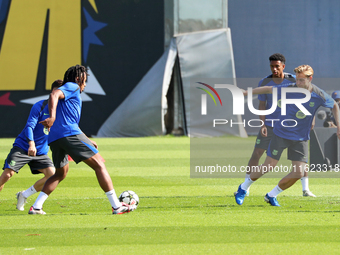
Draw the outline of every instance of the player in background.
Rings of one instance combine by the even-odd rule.
[[[332,97],[337,103],[339,107],[340,105],[340,90],[337,90],[332,93]]]
[[[288,175],[281,179],[277,186],[271,191],[265,195],[265,201],[274,206],[280,206],[276,198],[276,196],[293,185],[297,180],[303,176],[306,169],[306,165],[308,157],[308,143],[310,131],[315,114],[318,108],[322,106],[332,109],[337,125],[337,136],[340,140],[339,111],[338,104],[325,92],[311,83],[313,78],[314,70],[308,65],[302,65],[294,69],[296,76],[296,83],[292,88],[302,88],[308,90],[311,94],[310,100],[301,105],[312,115],[305,115],[295,104],[288,104],[286,107],[286,115],[280,115],[280,121],[275,122],[274,129],[274,133],[267,150],[267,156],[264,163],[258,167],[256,171],[252,171],[250,177],[245,180],[239,187],[236,193],[235,198],[237,204],[242,205],[248,188],[254,182],[276,166],[284,149],[288,148],[288,159],[292,161],[292,170]],[[274,86],[266,86],[253,89],[253,94],[257,94],[272,93]],[[287,98],[294,99],[305,98],[304,93],[287,93]],[[281,94],[282,87],[277,87],[278,93]],[[286,119],[287,124],[284,126],[280,123]],[[248,94],[245,90],[244,94]]]
[[[324,120],[323,126],[332,128],[336,127],[335,119],[331,111],[327,110],[328,111],[320,110],[318,113],[318,118]],[[332,97],[337,103],[340,108],[340,92],[339,90],[332,92]]]
[[[44,126],[50,130],[49,139],[49,143],[52,153],[53,162],[55,166],[56,170],[55,174],[48,179],[38,197],[33,205],[29,210],[29,214],[46,214],[42,209],[43,204],[50,194],[67,175],[69,168],[68,156],[69,154],[76,163],[83,161],[94,170],[98,181],[101,187],[107,196],[112,207],[112,214],[121,214],[130,212],[137,208],[135,205],[127,205],[119,201],[114,190],[111,178],[104,164],[99,155],[97,148],[97,144],[89,139],[79,128],[80,115],[81,115],[82,102],[80,93],[85,89],[88,74],[85,66],[77,65],[69,68],[65,73],[63,83],[61,87],[50,94],[49,103],[49,109],[50,117],[41,122]]]
[[[272,119],[279,119],[281,112],[280,108],[278,107],[273,113],[266,116],[258,116],[264,123],[259,132],[257,137],[252,155],[248,163],[248,169],[246,173],[245,179],[249,178],[251,169],[259,165],[259,161],[263,154],[267,149],[271,139],[273,135],[273,121],[269,121]],[[279,53],[275,53],[269,57],[270,67],[272,74],[262,79],[259,83],[258,87],[267,86],[287,86],[292,83],[295,83],[295,75],[288,73],[284,73],[286,59],[283,55]],[[272,107],[272,94],[258,94],[259,104],[258,110],[266,110]],[[309,196],[316,197],[309,189],[309,185],[308,174],[307,171],[301,179],[302,188],[302,192],[303,196]],[[247,195],[249,195],[249,188],[247,191]]]
[[[27,198],[37,192],[42,190],[44,184],[48,178],[54,174],[55,169],[51,159],[47,155],[49,150],[48,143],[48,130],[44,128],[44,126],[38,123],[46,119],[49,115],[47,101],[49,100],[41,100],[32,106],[27,122],[24,128],[14,141],[13,146],[4,163],[2,175],[0,177],[0,191],[2,190],[6,182],[25,165],[28,164],[31,170],[32,174],[38,174],[43,173],[44,177],[36,182],[36,183],[26,190],[17,193],[17,204],[16,208],[21,211],[23,211]],[[52,83],[51,90],[53,91],[62,85],[62,80],[57,80]]]

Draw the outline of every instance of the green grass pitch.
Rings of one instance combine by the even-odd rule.
[[[98,184],[93,171],[83,163],[77,165],[71,161],[68,176],[51,195],[44,205],[47,215],[27,215],[28,209],[34,202],[37,194],[30,197],[23,213],[15,209],[16,193],[31,186],[37,179],[26,166],[6,184],[0,195],[0,254],[176,254],[340,254],[340,201],[339,178],[310,178],[310,187],[317,198],[302,197],[301,183],[297,182],[293,187],[279,195],[280,208],[270,206],[264,202],[263,196],[275,186],[279,179],[275,178],[262,178],[251,187],[251,193],[242,206],[236,205],[233,195],[242,179],[229,178],[217,179],[190,178],[190,139],[186,137],[150,137],[148,138],[123,138],[95,139],[99,146],[100,153],[105,159],[107,168],[112,178],[117,194],[128,189],[135,191],[140,196],[140,204],[135,212],[122,215],[112,215],[109,202]],[[230,151],[226,152],[227,157],[238,160],[239,165],[246,165],[252,151],[255,137],[244,139],[226,136],[225,142],[229,144]],[[0,139],[0,159],[4,160],[12,145],[14,139]]]

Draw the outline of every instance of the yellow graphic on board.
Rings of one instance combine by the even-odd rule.
[[[26,0],[12,0],[10,6],[0,54],[0,90],[34,90],[37,76],[47,15],[49,10],[48,33],[47,64],[46,69],[46,89],[49,90],[53,81],[57,79],[62,79],[65,71],[69,67],[76,64],[81,64],[81,0],[36,0],[32,1]],[[94,0],[89,0],[93,8],[96,8]]]
[[[95,11],[97,14],[98,12],[96,5],[95,0],[88,0],[92,7]]]

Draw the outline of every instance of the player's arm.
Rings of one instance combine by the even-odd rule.
[[[34,140],[33,129],[32,127],[27,125],[25,130],[25,134],[28,144],[28,156],[36,156],[37,149],[36,148]]]
[[[58,103],[58,101],[65,98],[65,96],[63,92],[60,89],[56,89],[55,91],[54,89],[50,95],[48,103],[50,117],[45,119],[44,121],[38,122],[43,125],[50,130],[56,118],[56,111]]]
[[[311,131],[314,127],[315,125],[315,116],[314,116],[311,127]]]
[[[272,94],[273,86],[261,86],[263,87],[259,87],[252,89],[252,94]],[[244,90],[243,89],[243,94],[246,95],[248,95],[248,92]]]
[[[259,105],[258,109],[261,110],[266,110],[266,101],[259,101]],[[261,134],[263,137],[267,137],[267,129],[265,125],[263,125],[261,128]],[[263,123],[265,123],[265,115],[260,115],[259,118],[261,118],[259,119],[263,121]]]
[[[98,146],[96,142],[90,139],[89,138],[90,137],[87,137],[85,133],[82,131],[83,134],[89,139],[95,148],[98,149]],[[80,128],[79,127],[79,129],[80,129]]]
[[[340,119],[339,114],[339,108],[337,103],[335,101],[332,109],[332,110],[336,125],[337,129],[337,136],[340,140],[340,122],[339,124]]]
[[[35,143],[32,139],[32,141],[29,141],[28,144],[29,145],[28,152],[28,156],[36,156],[37,149],[36,148]]]
[[[36,148],[34,138],[34,130],[38,122],[38,120],[40,112],[41,104],[37,103],[38,104],[33,105],[25,127],[25,135],[28,145],[28,156],[36,156],[37,149]]]
[[[98,146],[96,142],[92,140],[90,140],[92,144],[93,144],[96,149],[98,149]]]
[[[84,132],[83,134],[91,141],[91,142],[96,149],[98,149],[98,146],[96,142],[90,139],[89,139],[90,138],[86,136]]]

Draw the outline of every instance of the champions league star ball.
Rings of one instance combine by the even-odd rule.
[[[138,206],[139,202],[139,198],[137,194],[133,191],[129,190],[122,192],[120,196],[119,197],[119,201],[122,202],[123,202],[129,205],[134,205]]]

